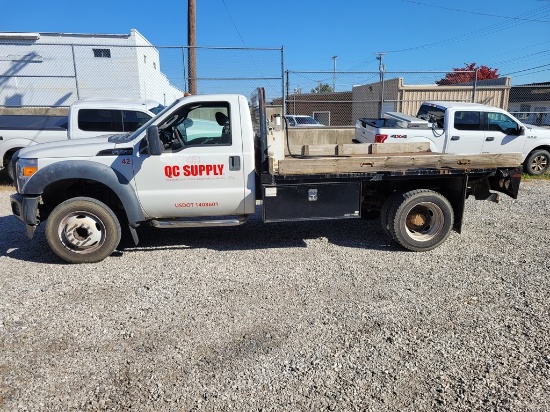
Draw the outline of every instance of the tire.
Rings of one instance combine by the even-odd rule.
[[[453,208],[447,199],[439,193],[426,189],[418,189],[401,194],[393,201],[388,213],[388,230],[392,238],[403,247],[412,251],[428,251],[437,247],[445,241],[452,230],[454,219]]]
[[[524,170],[527,174],[532,175],[541,175],[547,172],[549,168],[550,164],[550,154],[547,150],[539,149],[540,150],[535,150],[529,154],[524,163]]]
[[[11,163],[10,161],[7,166],[7,173],[10,183],[15,184],[15,178],[13,170]]]
[[[111,255],[120,242],[121,236],[121,229],[119,221],[111,209],[102,202],[92,198],[84,197],[76,197],[59,204],[51,213],[46,222],[45,234],[50,247],[57,256],[69,263],[93,263],[101,261]]]

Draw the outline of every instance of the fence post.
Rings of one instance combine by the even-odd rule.
[[[71,48],[73,61],[73,65],[75,80],[75,84],[77,96],[77,99],[80,99],[79,89],[78,76],[77,71],[75,54],[74,49],[74,44],[71,44]]]
[[[182,46],[181,50],[182,54],[183,75],[184,87],[184,92],[187,93],[188,91],[188,82],[186,70],[185,55],[185,46]]]
[[[478,70],[476,67],[474,75],[473,92],[472,99],[472,103],[475,103],[476,101],[477,82],[478,78]]]
[[[284,92],[283,99],[283,116],[286,115],[286,107],[287,103],[286,98],[290,95],[289,90],[289,72],[288,70],[284,73],[286,73],[286,95]]]
[[[380,112],[380,118],[384,117],[383,116],[383,112],[384,96],[384,82],[385,84],[384,77],[384,70],[381,70],[380,72],[381,84],[381,93]]]
[[[286,86],[286,94],[285,91],[285,78],[284,73],[285,75],[284,54],[284,46],[285,45],[281,46],[281,68],[282,90],[282,116],[286,115],[286,97],[288,93],[288,73],[287,71]]]

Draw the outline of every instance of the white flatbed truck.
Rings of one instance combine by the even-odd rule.
[[[521,176],[521,153],[512,153],[467,155],[432,153],[425,144],[389,145],[381,144],[285,145],[284,130],[270,124],[266,118],[264,90],[260,88],[248,99],[241,95],[201,95],[184,97],[176,101],[135,132],[130,134],[40,145],[18,151],[12,162],[17,190],[11,197],[12,213],[25,223],[30,238],[42,220],[46,221],[45,235],[53,252],[69,263],[97,262],[107,258],[117,247],[121,238],[121,227],[128,227],[137,245],[139,225],[167,228],[239,225],[256,213],[257,200],[261,200],[263,221],[268,222],[361,218],[363,211],[379,211],[383,230],[404,248],[414,251],[428,251],[443,243],[452,230],[461,231],[465,201],[469,195],[481,200],[497,200],[499,192],[517,198]]]

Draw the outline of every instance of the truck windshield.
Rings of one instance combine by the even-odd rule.
[[[445,111],[437,107],[431,105],[423,104],[420,108],[416,117],[421,119],[426,120],[432,123],[436,123],[438,127],[443,128],[444,126],[444,115]]]

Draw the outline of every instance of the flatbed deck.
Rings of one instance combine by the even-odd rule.
[[[302,146],[291,146],[282,160],[270,159],[270,173],[278,175],[325,174],[366,173],[407,170],[413,168],[442,170],[457,169],[467,171],[474,169],[482,169],[519,167],[521,163],[521,153],[481,154],[446,154],[430,152],[428,143],[405,143],[401,144],[354,144]]]

